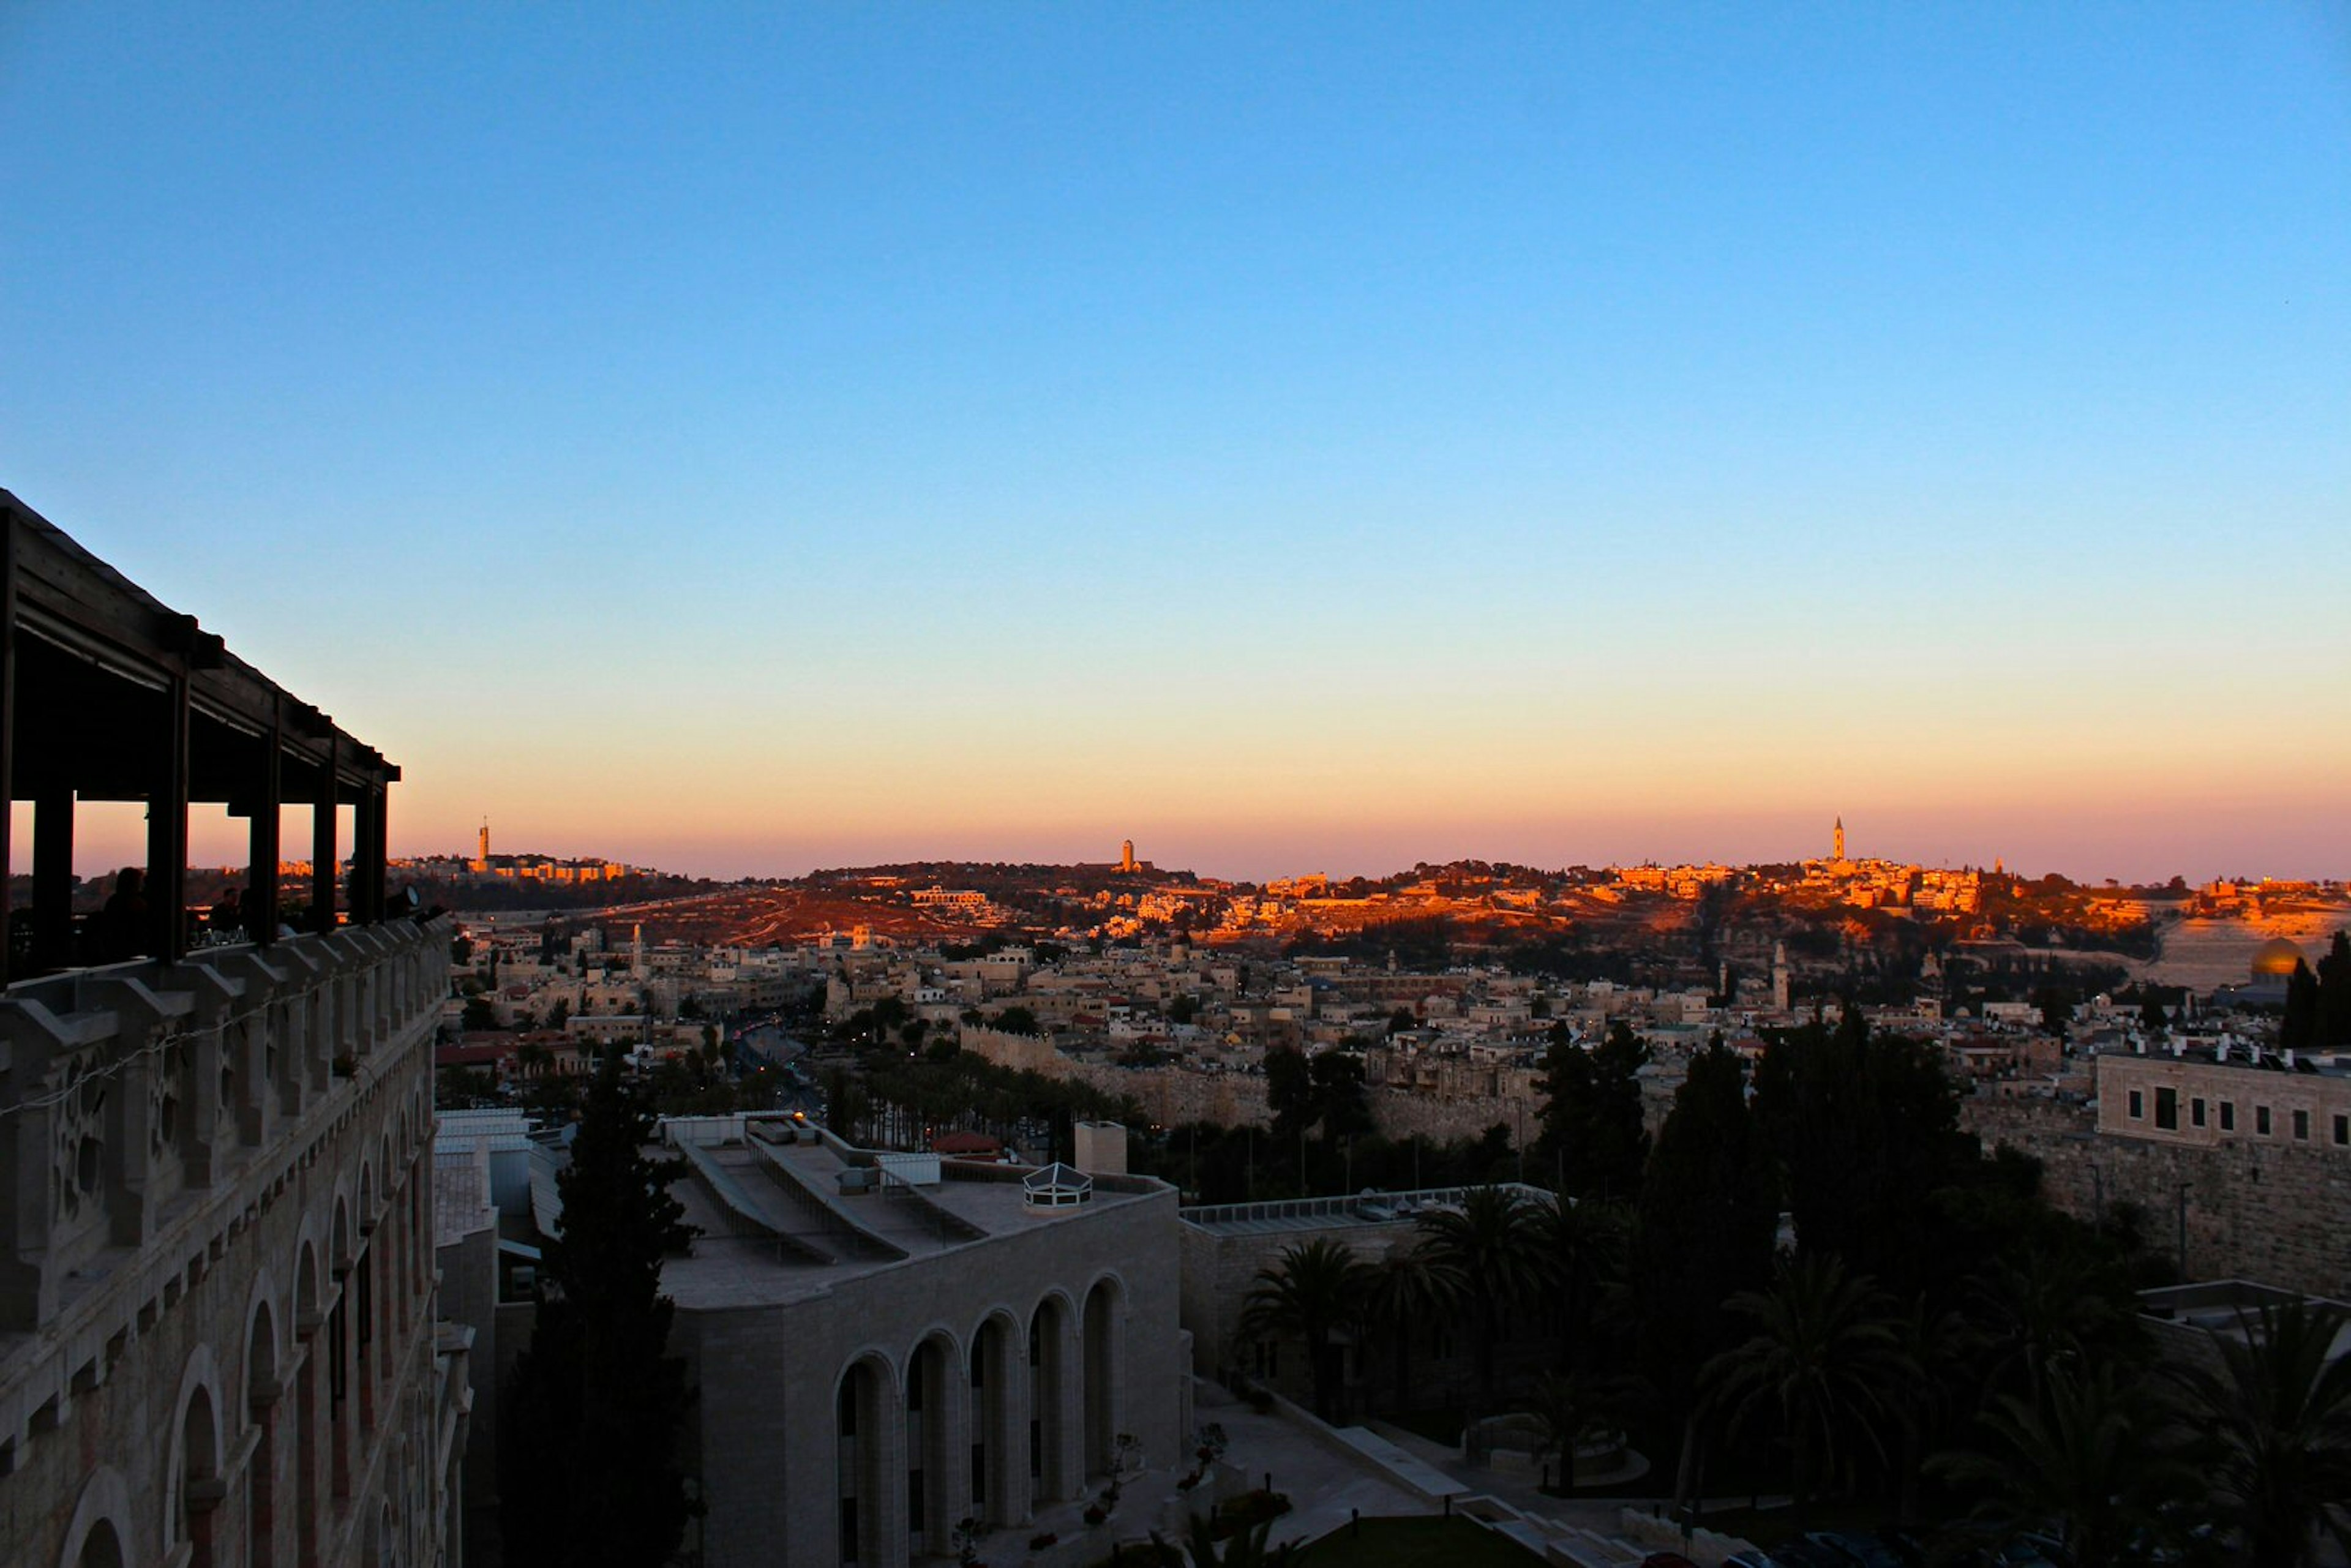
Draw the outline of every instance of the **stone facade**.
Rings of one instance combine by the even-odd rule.
[[[136,962],[18,984],[0,1004],[0,1562],[26,1568],[429,1563],[454,1559],[451,1500],[465,1440],[466,1335],[435,1321],[430,1048],[447,976],[448,923],[400,920],[251,947],[210,948],[178,963]]]
[[[967,1516],[1014,1537],[1042,1511],[1091,1495],[1120,1467],[1173,1473],[1188,1450],[1190,1346],[1178,1323],[1179,1268],[1176,1191],[1151,1178],[1095,1174],[1088,1200],[1048,1209],[1026,1202],[1023,1168],[945,1162],[935,1186],[919,1161],[893,1168],[810,1130],[764,1148],[759,1138],[686,1149],[693,1174],[675,1188],[701,1233],[690,1256],[664,1265],[664,1288],[678,1304],[672,1341],[697,1387],[690,1448],[705,1513],[696,1544],[705,1568],[856,1564],[882,1568],[953,1556],[955,1525]],[[914,1171],[911,1187],[882,1175],[884,1168]]]
[[[2090,1112],[2045,1100],[2009,1100],[1980,1095],[1962,1103],[1962,1124],[1990,1148],[2006,1145],[2042,1162],[2043,1192],[2058,1208],[2087,1220],[2120,1203],[2136,1206],[2145,1216],[2150,1245],[2180,1257],[2184,1275],[2191,1280],[2243,1279],[2337,1300],[2351,1294],[2351,1161],[2324,1144],[2239,1137],[2194,1143],[2101,1134]]]
[[[2351,1078],[2332,1072],[2299,1071],[2241,1061],[2219,1061],[2184,1054],[2104,1054],[2095,1059],[2099,1133],[2211,1149],[2231,1144],[2300,1145],[2351,1160]]]

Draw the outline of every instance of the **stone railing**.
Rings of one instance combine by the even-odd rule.
[[[445,918],[356,926],[273,944],[204,950],[176,963],[138,962],[59,974],[9,988],[0,998],[0,1335],[44,1330],[91,1286],[168,1230],[229,1224],[379,1082],[413,1069],[421,1117],[429,1118],[429,1049],[447,984],[450,924]]]

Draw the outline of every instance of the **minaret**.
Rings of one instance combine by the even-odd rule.
[[[1771,980],[1772,1005],[1774,1011],[1785,1012],[1791,1004],[1791,976],[1786,955],[1784,942],[1777,942],[1774,946]]]
[[[1843,862],[1846,857],[1844,831],[1840,814],[1835,821],[1834,834],[1834,852],[1833,857],[1836,862]]]

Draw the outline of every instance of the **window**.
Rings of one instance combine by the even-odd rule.
[[[2255,1130],[2258,1135],[2267,1136],[2272,1134],[2272,1114],[2271,1108],[2265,1104],[2255,1107]]]
[[[2219,1103],[2219,1124],[2221,1131],[2228,1132],[2235,1130],[2235,1109],[2232,1102],[2223,1101]]]
[[[2307,1141],[2310,1135],[2309,1114],[2308,1110],[2297,1109],[2293,1113],[2294,1135],[2297,1141]]]
[[[2156,1092],[2156,1108],[2155,1122],[2158,1128],[2164,1130],[2179,1130],[2179,1108],[2177,1089],[2160,1086]]]
[[[2190,1106],[2192,1125],[2201,1128],[2207,1124],[2207,1111],[2206,1101],[2201,1097],[2193,1097]]]
[[[2337,1113],[2333,1118],[2333,1143],[2338,1146],[2351,1145],[2351,1115]]]
[[[2131,1119],[2143,1120],[2145,1115],[2144,1094],[2142,1091],[2133,1090],[2128,1092],[2128,1114]]]

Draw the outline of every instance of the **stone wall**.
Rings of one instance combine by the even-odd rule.
[[[0,1340],[0,1563],[37,1568],[96,1562],[349,1564],[440,1560],[465,1434],[461,1398],[468,1350],[434,1313],[431,1044],[447,984],[448,922],[400,922],[251,947],[207,950],[181,964],[132,963],[23,983],[0,1002],[0,1277],[9,1330]]]
[[[1271,1125],[1264,1077],[1245,1073],[1207,1073],[1175,1066],[1129,1068],[1080,1061],[1059,1051],[1049,1040],[977,1026],[963,1028],[961,1046],[1000,1066],[1036,1072],[1056,1080],[1080,1082],[1110,1095],[1134,1099],[1151,1121],[1165,1127],[1204,1121],[1222,1126]],[[1490,1095],[1445,1096],[1374,1088],[1366,1091],[1374,1122],[1381,1135],[1399,1140],[1414,1135],[1437,1142],[1479,1138],[1498,1123],[1510,1130],[1513,1145],[1539,1132],[1538,1104],[1527,1100]]]
[[[2150,1243],[2166,1252],[2178,1249],[2185,1226],[2184,1273],[2190,1279],[2240,1278],[2340,1299],[2351,1290],[2351,1163],[2318,1146],[2233,1139],[2201,1147],[2097,1134],[2087,1113],[2050,1102],[1977,1097],[1962,1106],[1962,1124],[1980,1137],[1987,1150],[2004,1144],[2042,1161],[2043,1191],[2058,1208],[2085,1219],[2117,1203],[2134,1204],[2146,1215]]]

